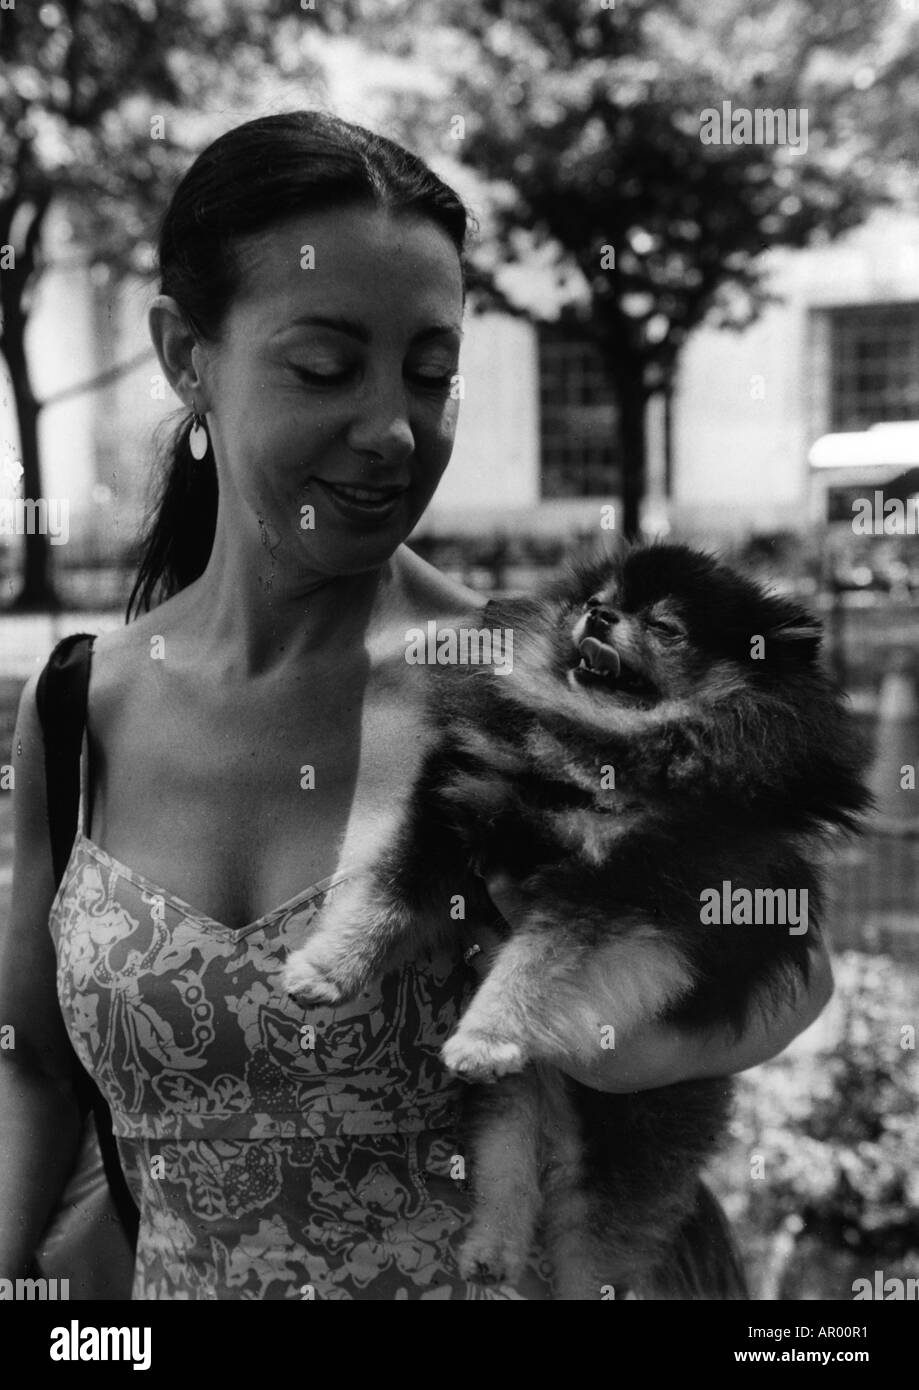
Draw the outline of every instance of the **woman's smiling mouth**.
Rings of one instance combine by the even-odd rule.
[[[350,520],[385,520],[395,513],[408,488],[377,488],[339,483],[334,484],[322,479],[315,479],[316,483],[327,493],[337,511]]]

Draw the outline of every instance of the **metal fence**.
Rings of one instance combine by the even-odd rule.
[[[907,826],[881,825],[856,838],[835,855],[829,867],[824,921],[828,937],[834,948],[882,952],[900,960],[919,963],[919,825]]]

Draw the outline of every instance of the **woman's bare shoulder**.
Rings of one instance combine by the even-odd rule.
[[[487,596],[463,584],[440,571],[404,545],[399,552],[399,559],[402,582],[412,608],[423,614],[433,617],[445,618],[451,615],[458,616],[485,606]]]
[[[173,612],[177,600],[171,599],[123,626],[109,630],[96,638],[93,648],[91,683],[91,705],[97,716],[105,711],[112,700],[121,702],[147,674],[151,660],[164,658],[166,645],[174,631]]]

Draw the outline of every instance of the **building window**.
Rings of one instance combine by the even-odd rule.
[[[583,337],[542,328],[539,342],[540,396],[541,490],[543,498],[607,496],[618,491],[620,474],[616,408],[608,371],[596,346]]]
[[[830,428],[834,431],[861,430],[880,422],[919,419],[919,302],[842,308],[829,311],[831,368],[830,403]]]

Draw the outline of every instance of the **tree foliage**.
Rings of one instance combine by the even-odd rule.
[[[424,0],[425,26],[412,24],[419,0],[404,0],[400,25],[387,24],[389,43],[443,76],[439,101],[404,94],[397,103],[403,126],[474,167],[492,187],[490,213],[500,250],[485,249],[491,267],[546,243],[557,248],[559,269],[577,269],[589,329],[604,354],[620,407],[628,528],[636,527],[644,448],[640,417],[650,394],[670,391],[682,347],[691,331],[707,317],[740,327],[757,315],[769,293],[761,253],[768,248],[805,246],[820,237],[833,237],[858,223],[886,195],[910,149],[919,95],[911,78],[917,18],[899,6],[866,6],[855,0],[724,0],[706,8],[691,0],[630,0],[608,9],[595,0],[471,0],[460,8],[440,0]],[[727,101],[736,109],[807,112],[807,148],[780,144],[702,143],[700,116]]]
[[[172,186],[193,153],[222,130],[248,117],[259,103],[301,91],[303,104],[310,104],[317,69],[308,49],[315,27],[346,22],[347,6],[305,10],[281,0],[45,0],[0,11],[0,247],[12,248],[0,273],[0,348],[8,368],[18,416],[25,496],[41,496],[37,422],[41,404],[34,395],[25,344],[25,331],[37,281],[46,265],[45,229],[53,202],[66,205],[75,247],[116,273],[149,270],[157,225]],[[40,607],[53,601],[45,536],[26,536],[25,584],[19,606]]]
[[[497,0],[346,0],[297,5],[293,0],[47,0],[0,11],[0,247],[12,247],[16,262],[0,271],[0,347],[9,369],[19,420],[26,496],[40,496],[36,401],[25,354],[25,329],[37,278],[43,267],[43,234],[53,200],[65,200],[77,244],[117,271],[149,268],[151,242],[170,186],[195,149],[257,109],[314,103],[323,97],[309,41],[317,30],[332,31],[404,59],[415,75],[431,74],[393,98],[392,133],[475,172],[488,194],[475,289],[507,303],[498,267],[549,256],[604,355],[618,400],[625,529],[636,531],[643,484],[645,403],[652,394],[671,390],[685,339],[708,316],[741,326],[759,311],[768,293],[761,252],[839,234],[865,217],[911,160],[917,98],[911,67],[918,15],[900,5],[866,6],[853,0],[722,0],[710,7],[679,0]],[[807,149],[777,144],[703,144],[699,115],[725,102],[734,108],[807,111]],[[44,537],[27,538],[25,604],[41,604],[50,598]]]

